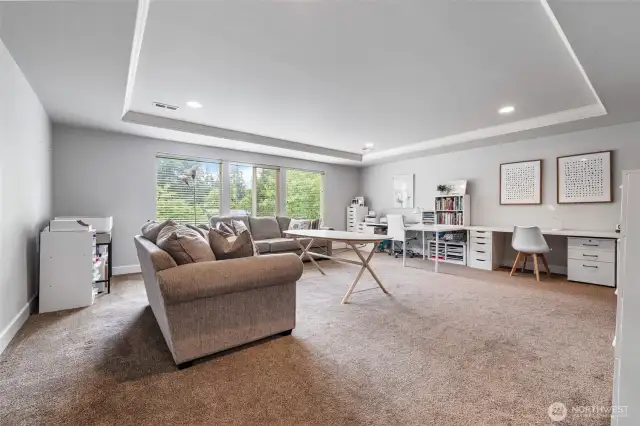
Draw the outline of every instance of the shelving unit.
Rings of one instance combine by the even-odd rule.
[[[470,198],[468,194],[463,195],[440,195],[435,197],[434,205],[435,209],[435,224],[458,225],[470,225]]]
[[[440,262],[453,263],[453,264],[466,265],[466,242],[450,241],[439,241],[437,249],[435,240],[427,240],[427,252],[426,257],[430,260],[434,259],[437,251],[438,259]]]

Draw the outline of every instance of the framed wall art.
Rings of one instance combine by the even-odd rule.
[[[405,175],[397,175],[393,177],[394,205],[393,203],[394,208],[414,208],[414,174],[407,174]]]
[[[541,192],[542,160],[531,160],[522,162],[506,163],[500,165],[500,205],[516,205],[541,204]]]
[[[582,203],[601,203],[612,202],[612,184],[611,151],[598,152],[559,157],[557,159],[557,200],[559,204]]]

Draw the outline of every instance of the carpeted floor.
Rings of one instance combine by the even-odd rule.
[[[348,306],[339,303],[358,267],[323,261],[329,276],[323,277],[308,263],[298,286],[298,325],[291,336],[268,339],[219,356],[205,358],[187,370],[177,371],[147,302],[140,275],[117,279],[111,295],[103,296],[89,309],[32,316],[0,359],[0,425],[198,425],[265,425],[551,425],[546,408],[556,400],[570,407],[586,405],[610,405],[615,307],[613,289],[567,282],[558,278],[538,284],[532,276],[510,278],[506,272],[488,272],[446,265],[438,276],[424,269],[400,267],[402,262],[381,253],[371,263],[392,296],[386,296],[376,289],[354,293]],[[564,424],[609,425],[607,417],[578,418],[571,413]],[[375,285],[365,273],[361,289]],[[411,259],[412,265],[428,268],[430,263]]]

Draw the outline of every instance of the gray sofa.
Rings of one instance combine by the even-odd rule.
[[[301,260],[294,253],[285,253],[236,259],[191,263],[178,266],[172,257],[149,240],[141,236],[135,236],[135,241],[149,303],[176,364],[180,367],[188,366],[191,360],[231,348],[275,334],[290,334],[295,325],[296,297],[296,282],[301,276],[303,269]]]
[[[232,220],[242,221],[251,233],[260,254],[294,252],[300,255],[301,251],[297,242],[291,238],[287,238],[283,232],[289,228],[291,218],[282,216],[276,216],[254,217],[246,215],[238,215],[236,216],[215,216],[210,218],[210,226],[215,228],[217,222],[223,222],[230,225]],[[332,254],[331,242],[323,240],[316,240],[312,246],[311,251],[323,253],[330,255]],[[305,247],[311,241],[307,238],[301,238],[300,241]],[[319,229],[332,229],[330,228],[322,227]]]

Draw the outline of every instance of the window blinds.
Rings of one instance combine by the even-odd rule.
[[[324,173],[307,171],[292,169],[286,169],[286,215],[294,218],[315,219],[321,219],[322,210],[322,204],[323,182]]]
[[[156,184],[156,218],[160,220],[173,219],[181,223],[208,224],[209,217],[220,214],[221,185],[221,171],[220,162],[177,158],[166,156],[156,156],[157,179]]]
[[[240,164],[230,164],[230,212],[233,215],[253,215],[253,166]]]
[[[278,193],[279,169],[255,166],[254,168],[255,188],[256,216],[275,216],[277,213]]]

